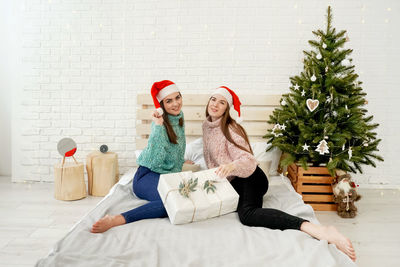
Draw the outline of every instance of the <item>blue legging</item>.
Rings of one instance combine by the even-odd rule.
[[[121,214],[125,219],[127,224],[136,221],[144,219],[157,218],[163,218],[168,216],[161,199],[157,190],[160,174],[152,171],[148,168],[140,165],[135,174],[133,181],[133,191],[137,197],[150,201],[149,202],[141,206],[123,213]]]

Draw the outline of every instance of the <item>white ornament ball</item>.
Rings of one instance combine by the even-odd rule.
[[[285,106],[287,104],[285,100],[284,99],[281,101],[281,105]]]
[[[316,76],[313,74],[310,79],[312,80],[310,81],[314,81],[312,82],[316,81]]]
[[[342,62],[343,65],[345,66],[349,66],[351,64],[349,60],[348,59],[344,59]]]
[[[324,48],[324,50],[327,46],[324,42],[322,46]]]
[[[321,54],[317,54],[316,58],[319,60],[323,57],[322,56]]]

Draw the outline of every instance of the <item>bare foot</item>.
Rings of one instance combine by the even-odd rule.
[[[102,233],[115,226],[125,224],[125,220],[123,216],[121,215],[109,216],[111,215],[105,215],[104,217],[99,220],[94,224],[93,225],[91,231],[93,233]]]
[[[352,244],[350,240],[338,231],[335,227],[331,226],[323,226],[324,230],[323,231],[323,235],[327,238],[321,238],[327,240],[328,242],[336,245],[336,247],[347,255],[354,261],[356,260],[356,256],[355,251]]]
[[[330,243],[334,244],[340,250],[347,255],[354,261],[356,260],[356,256],[355,251],[350,240],[338,231],[335,227],[331,226],[326,226],[318,225],[308,222],[304,222],[301,226],[300,230],[303,231],[320,240],[326,240]]]

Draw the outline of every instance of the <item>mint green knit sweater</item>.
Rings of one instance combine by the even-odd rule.
[[[137,160],[138,165],[146,167],[154,172],[162,174],[167,173],[179,172],[182,170],[182,166],[184,162],[184,156],[186,144],[184,126],[179,126],[179,119],[184,117],[182,110],[178,116],[168,115],[169,121],[177,136],[177,144],[174,144],[169,141],[165,126],[156,124],[152,121],[151,128],[151,133],[149,138],[147,147],[142,152]]]

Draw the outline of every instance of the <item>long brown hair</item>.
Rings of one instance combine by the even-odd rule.
[[[165,126],[168,137],[170,142],[174,144],[177,144],[177,136],[171,124],[170,123],[168,116],[168,114],[165,109],[163,101],[162,102],[161,100],[160,105],[163,110],[164,111],[162,116],[163,118],[163,125]],[[179,126],[183,127],[183,118],[180,118],[179,121]],[[181,95],[180,92],[179,95]]]
[[[222,133],[228,141],[240,149],[241,149],[252,154],[253,154],[252,148],[251,148],[247,133],[246,133],[245,129],[234,120],[230,115],[230,108],[228,104],[227,107],[223,115],[222,116],[220,125]],[[233,139],[230,133],[229,128],[230,128],[236,133],[242,137],[248,145],[249,149],[242,146],[236,143]],[[206,108],[206,118],[208,118],[209,117],[208,108],[210,101],[209,99],[209,101]]]

